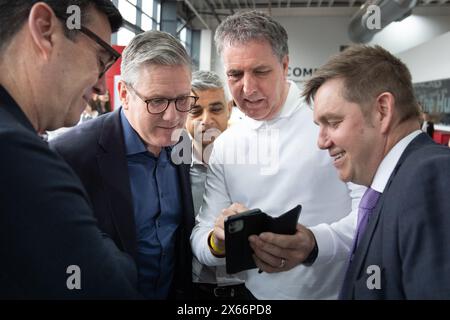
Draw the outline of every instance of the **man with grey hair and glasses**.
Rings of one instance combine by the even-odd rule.
[[[0,214],[0,299],[113,299],[137,297],[135,264],[129,256],[120,252],[111,240],[103,235],[97,227],[87,194],[79,180],[66,163],[52,151],[38,135],[45,131],[76,124],[91,94],[105,92],[103,74],[120,56],[109,44],[112,31],[116,32],[122,24],[122,16],[109,0],[45,0],[41,1],[21,0],[12,1],[0,0],[0,107]],[[81,25],[73,30],[68,28],[69,16],[66,12],[70,5],[77,5],[80,10]]]
[[[312,120],[312,112],[300,97],[300,92],[294,83],[286,79],[289,61],[286,30],[267,14],[251,11],[236,14],[229,17],[220,24],[215,35],[216,46],[223,60],[229,88],[234,100],[246,116],[242,121],[226,130],[215,142],[210,159],[203,202],[191,238],[194,253],[201,263],[212,266],[225,265],[225,246],[224,219],[250,208],[258,208],[270,215],[276,217],[301,203],[303,209],[294,235],[284,235],[265,232],[249,238],[256,265],[260,270],[254,269],[246,271],[246,287],[256,299],[336,299],[342,282],[355,228],[357,207],[363,188],[341,182],[334,169],[332,159],[317,147],[315,138],[318,131]]]
[[[191,60],[180,42],[168,33],[157,31],[147,31],[136,36],[124,51],[121,67],[121,78],[118,87],[122,107],[111,113],[82,124],[52,141],[52,145],[65,159],[79,176],[92,199],[92,203],[100,228],[114,240],[119,248],[128,253],[135,259],[138,269],[138,288],[146,299],[189,298],[192,287],[192,256],[189,239],[194,222],[194,216],[189,176],[189,164],[175,165],[171,160],[171,146],[177,143],[188,113],[195,104],[197,98],[191,94]]]

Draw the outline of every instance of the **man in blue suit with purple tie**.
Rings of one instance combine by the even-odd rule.
[[[447,194],[450,189],[450,150],[433,142],[427,134],[421,132],[419,124],[420,111],[413,90],[410,73],[404,63],[379,46],[373,47],[359,45],[351,47],[331,59],[306,83],[303,94],[309,102],[314,101],[314,120],[320,127],[318,146],[329,151],[341,180],[369,186],[361,201],[353,249],[341,293],[341,299],[450,299],[450,279],[448,275],[450,268],[450,199]]]

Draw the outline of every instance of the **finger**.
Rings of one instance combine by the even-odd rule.
[[[270,265],[266,263],[260,259],[255,255],[253,255],[253,258],[257,267],[260,268],[258,269],[267,273],[273,273],[283,271]]]
[[[261,238],[257,236],[254,235],[249,237],[249,241],[251,245],[252,243],[254,247],[271,255],[277,257],[282,257],[286,256],[287,252],[284,249],[265,241],[261,240]]]
[[[235,211],[237,213],[242,213],[240,212],[248,211],[248,208],[242,204],[240,203],[234,203],[228,208],[231,210]]]
[[[250,245],[254,251],[254,255],[262,262],[267,265],[273,268],[278,268],[280,265],[281,258],[273,255],[260,249],[252,244],[250,244]]]
[[[228,217],[236,214],[235,212],[228,209],[223,209],[221,213],[217,218],[215,222],[215,226],[217,226],[223,229],[224,229],[224,223],[227,218]]]
[[[225,208],[227,209],[223,209],[221,215],[223,218],[235,215],[239,212],[237,212],[229,208]]]
[[[309,233],[302,230],[297,229],[297,232],[293,235],[284,235],[267,232],[262,233],[259,235],[261,240],[267,242],[284,249],[297,249],[302,248],[309,245],[313,241]]]

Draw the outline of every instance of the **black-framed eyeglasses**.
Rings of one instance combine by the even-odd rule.
[[[103,77],[103,76],[106,72],[121,56],[121,54],[119,53],[107,43],[104,41],[98,36],[93,32],[87,28],[83,26],[81,26],[78,30],[94,41],[99,45],[110,55],[107,61],[101,61],[102,65],[99,74],[99,79]]]
[[[109,56],[104,62],[100,57],[99,59],[101,64],[98,79],[102,78],[107,71],[121,56],[121,54],[103,40],[96,34],[89,29],[81,25],[80,28],[75,30],[79,31],[95,42],[104,49]],[[60,19],[64,25],[67,18],[62,16],[55,15]]]
[[[146,104],[147,110],[150,114],[159,114],[165,112],[172,101],[174,101],[176,110],[180,112],[189,112],[193,108],[197,101],[198,101],[199,97],[195,96],[182,96],[175,98],[165,98],[161,97],[149,99],[144,98],[132,87],[128,85],[126,86],[131,89],[136,95],[138,97]]]

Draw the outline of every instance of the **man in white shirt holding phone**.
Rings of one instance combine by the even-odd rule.
[[[342,282],[356,224],[357,205],[365,188],[344,183],[339,180],[328,153],[320,150],[315,142],[319,130],[312,121],[312,112],[300,97],[300,91],[295,84],[286,79],[289,61],[287,43],[287,33],[281,25],[266,15],[258,12],[244,12],[228,17],[217,29],[215,37],[217,48],[223,59],[230,91],[239,108],[247,115],[244,119],[224,132],[215,141],[210,159],[204,199],[191,238],[191,242],[194,253],[201,263],[208,265],[225,265],[224,219],[248,208],[259,208],[267,214],[276,217],[300,204],[303,208],[295,236],[270,233],[251,236],[249,240],[255,255],[255,263],[262,273],[255,269],[246,271],[246,287],[256,299],[336,299]]]

